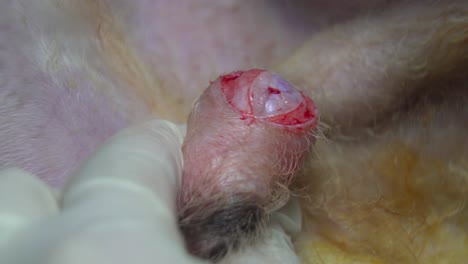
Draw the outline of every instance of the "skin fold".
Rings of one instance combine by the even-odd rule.
[[[304,214],[304,231],[293,241],[304,263],[461,263],[468,258],[467,231],[468,216],[465,204],[468,193],[468,141],[466,137],[468,114],[467,72],[468,56],[468,6],[466,1],[355,1],[345,4],[341,1],[272,1],[124,1],[6,0],[0,6],[0,166],[17,166],[36,174],[52,186],[59,188],[80,164],[105,140],[124,127],[149,118],[158,117],[181,123],[186,122],[194,101],[212,81],[222,74],[241,69],[266,68],[278,73],[313,99],[321,114],[311,154],[291,187],[291,195],[299,198]]]

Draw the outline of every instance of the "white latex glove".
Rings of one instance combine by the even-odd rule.
[[[182,160],[181,146],[184,134],[180,128],[169,122],[159,120],[146,123],[121,132],[100,148],[78,172],[61,194],[61,204],[59,204],[52,190],[33,175],[14,169],[0,170],[0,263],[17,264],[145,264],[164,263],[193,264],[206,263],[191,256],[185,251],[183,239],[177,227],[175,203],[176,191],[180,183]],[[290,232],[291,226],[297,226],[291,219],[297,219],[297,212],[291,214],[292,218],[279,211],[272,220],[267,234],[273,234],[253,248],[235,255],[235,259],[251,261],[233,261],[229,257],[225,263],[297,263],[290,261],[296,259],[285,230]],[[270,262],[272,249],[290,256],[285,262]]]

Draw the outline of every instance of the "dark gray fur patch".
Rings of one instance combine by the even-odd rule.
[[[193,254],[199,257],[216,261],[222,258],[229,252],[233,250],[237,250],[245,243],[254,239],[262,228],[265,216],[264,210],[258,204],[243,201],[230,204],[210,211],[204,211],[204,208],[192,208],[182,213],[179,218],[180,227],[184,235],[188,250]]]

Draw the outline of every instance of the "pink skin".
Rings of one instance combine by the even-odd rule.
[[[315,141],[313,155],[291,188],[299,198],[304,213],[303,232],[295,240],[299,252],[303,251],[305,262],[324,261],[341,263],[344,259],[388,263],[462,263],[466,258],[466,197],[468,108],[467,83],[467,1],[335,0],[180,0],[86,0],[3,0],[0,6],[0,166],[17,166],[35,174],[54,187],[60,188],[87,157],[115,132],[143,119],[158,117],[185,124],[194,101],[212,81],[223,73],[252,68],[273,69],[311,94],[321,112],[322,136]],[[258,86],[234,84],[246,76],[226,82],[242,90],[230,89],[216,80],[201,98],[193,112],[184,149],[187,164],[182,195],[179,199],[181,225],[191,251],[210,257],[225,254],[230,248],[244,245],[260,230],[268,212],[283,203],[293,171],[300,162],[309,134],[301,130],[301,118],[291,118],[291,110],[305,118],[308,103],[287,105],[272,104],[283,92],[275,87],[257,90]],[[297,103],[308,99],[291,92],[283,96]],[[403,2],[392,9],[385,3]]]
[[[124,83],[104,63],[104,49],[94,44],[97,37],[93,31],[87,31],[86,24],[87,19],[78,20],[59,9],[48,0],[40,1],[13,0],[1,4],[0,17],[0,166],[17,166],[34,173],[54,187],[61,187],[77,168],[99,145],[120,129],[155,114],[144,103],[144,96],[132,94],[132,84]],[[230,12],[236,5],[214,1],[198,1],[187,4],[164,0],[152,1],[141,0],[129,2],[112,1],[109,5],[122,24],[128,41],[139,57],[146,61],[149,75],[159,71],[159,66],[163,69],[158,78],[168,85],[171,94],[184,96],[176,98],[182,102],[180,108],[184,119],[176,119],[176,110],[166,118],[183,123],[193,101],[202,91],[210,78],[214,78],[221,73],[255,64],[267,66],[291,50],[303,37],[296,33],[288,33],[289,29],[273,17],[271,12],[257,12],[255,7],[244,5],[236,12]],[[262,25],[269,29],[262,32],[249,28],[248,24]],[[227,32],[238,35],[233,41],[225,42]]]
[[[369,6],[378,5],[384,1],[361,2],[350,8],[343,8],[342,0],[302,2],[295,6],[289,2],[212,0],[188,1],[156,0],[114,1],[64,1],[38,0],[9,0],[3,2],[0,13],[0,166],[16,166],[35,174],[54,187],[60,188],[88,156],[108,138],[121,129],[143,119],[162,116],[173,121],[184,122],[195,98],[200,95],[208,82],[223,73],[253,67],[270,68],[300,45],[313,33],[330,24],[350,17]],[[289,120],[290,114],[260,115],[252,109],[242,113],[231,108],[218,89],[210,88],[211,92],[218,91],[216,100],[225,103],[219,108],[210,107],[215,117],[220,118],[220,113],[235,116],[232,126],[238,128],[243,135],[255,129],[256,136],[250,138],[250,148],[259,147],[244,157],[238,152],[239,159],[230,169],[245,172],[244,177],[260,172],[266,177],[238,179],[238,189],[233,191],[257,194],[262,206],[273,208],[283,203],[273,200],[285,198],[278,194],[271,195],[272,185],[288,183],[301,156],[290,157],[281,155],[274,157],[281,162],[277,169],[266,159],[277,152],[276,147],[303,153],[308,143],[300,134],[308,132],[305,125],[294,126],[283,136],[284,128],[277,124]],[[102,24],[89,19],[98,8],[88,3],[103,3],[104,9],[108,8],[134,57],[144,65],[138,69],[160,81],[142,85],[146,93],[135,93],[142,75],[130,75],[122,77],[129,69],[114,72],[115,61],[106,61],[110,57],[118,56],[118,52],[103,44]],[[193,181],[194,188],[188,188],[188,197],[195,197],[190,193],[203,188],[205,179],[211,192],[232,190],[228,186],[233,180],[224,168],[224,175],[213,175],[204,179],[187,176],[186,185]],[[166,96],[157,89],[163,89],[181,104],[168,109],[169,115],[163,115],[146,104],[148,97],[165,106]],[[309,101],[295,110],[299,114],[310,105]],[[193,118],[189,127],[200,121],[200,125],[207,121]],[[78,2],[92,6],[79,10]],[[124,56],[122,64],[126,65],[133,61]],[[268,171],[257,168],[266,163]],[[212,130],[218,136],[224,131]],[[303,129],[299,134],[290,131]],[[205,116],[211,112],[200,111]],[[193,147],[204,148],[196,143]],[[309,100],[301,95],[300,100]],[[243,116],[249,120],[239,120]]]
[[[222,76],[212,83],[197,101],[189,119],[186,138],[183,148],[184,156],[184,170],[182,186],[182,207],[198,196],[210,198],[214,195],[228,193],[243,193],[256,196],[268,203],[276,199],[272,195],[272,190],[275,185],[288,186],[292,175],[299,166],[313,139],[312,132],[317,124],[318,114],[313,101],[280,77],[263,70],[240,71]],[[255,163],[248,161],[255,159]]]
[[[284,204],[290,196],[288,188],[295,173],[304,159],[314,138],[313,133],[318,120],[318,113],[313,101],[278,75],[262,70],[254,69],[246,71],[239,71],[224,75],[214,81],[196,102],[188,122],[187,133],[183,146],[184,166],[181,189],[178,202],[180,223],[190,250],[195,255],[213,259],[219,258],[230,249],[237,249],[240,240],[248,238],[253,239],[260,232],[267,215]],[[226,232],[223,230],[241,230]]]
[[[0,88],[0,99],[3,103],[0,107],[0,129],[1,133],[0,148],[0,166],[18,166],[39,176],[53,186],[61,186],[77,166],[92,153],[95,148],[107,138],[127,124],[126,118],[121,114],[114,111],[115,107],[111,101],[93,88],[88,80],[80,80],[79,90],[61,88],[70,86],[66,78],[69,73],[60,73],[63,79],[52,78],[44,73],[38,73],[26,58],[12,54],[0,53],[0,60],[9,59],[8,67],[1,73],[7,77],[2,79],[7,88]],[[30,88],[31,84],[34,84],[34,89]],[[21,77],[16,79],[18,72]],[[81,72],[75,72],[77,76]]]
[[[2,3],[0,15],[0,166],[17,166],[34,173],[54,187],[61,187],[83,161],[110,136],[122,128],[156,113],[143,103],[147,96],[133,93],[132,82],[122,82],[105,61],[105,47],[96,45],[97,33],[89,29],[88,18],[77,18],[73,6],[66,13],[51,1],[12,0]],[[208,0],[183,2],[164,0],[151,1],[139,0],[130,2],[124,1],[108,1],[107,6],[115,16],[136,56],[145,62],[149,75],[156,75],[180,104],[168,110],[171,114],[162,116],[183,123],[194,100],[202,91],[208,82],[225,72],[257,66],[268,68],[288,54],[311,34],[328,24],[350,17],[370,6],[376,6],[380,3],[362,1],[343,10],[341,1],[322,3],[318,1],[304,4],[311,7],[307,13],[300,13],[305,7],[291,5],[287,1],[273,5],[268,1],[247,1],[243,2]],[[159,104],[159,96],[165,97],[156,93],[155,98]],[[310,18],[306,26],[300,25]]]
[[[87,157],[111,135],[123,128],[148,117],[164,117],[176,122],[184,122],[195,98],[200,95],[208,82],[223,73],[255,67],[272,68],[315,33],[330,25],[388,1],[353,1],[352,5],[341,1],[298,1],[295,5],[288,1],[248,1],[226,0],[174,1],[170,0],[102,1],[120,29],[132,56],[144,66],[136,68],[139,75],[120,76],[135,68],[129,67],[117,72],[112,68],[116,62],[105,60],[120,54],[100,42],[106,35],[99,31],[102,25],[89,20],[88,13],[76,7],[77,3],[92,3],[101,1],[77,1],[69,6],[67,1],[34,0],[9,0],[3,2],[0,13],[0,166],[18,166],[37,175],[52,186],[60,188]],[[286,93],[295,102],[293,106],[283,105],[272,114],[256,96],[274,97],[283,93],[278,87],[267,87],[259,93],[249,85],[232,84],[229,80],[223,85],[224,76],[211,84],[199,101],[191,116],[187,138],[184,148],[186,163],[183,186],[184,192],[180,199],[181,214],[194,208],[210,209],[212,201],[221,203],[255,201],[255,205],[268,212],[281,205],[288,193],[286,188],[313,138],[310,132],[315,127],[316,115],[312,101],[299,92]],[[147,103],[148,98],[164,106],[167,94],[174,97],[179,104],[167,110],[170,115],[164,115]],[[249,84],[265,72],[249,71],[240,74],[251,74]],[[158,79],[138,86],[144,77]],[[131,65],[125,56],[121,65]],[[141,86],[147,93],[134,92]],[[242,88],[232,93],[232,87]]]

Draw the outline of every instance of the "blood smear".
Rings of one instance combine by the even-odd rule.
[[[241,119],[262,120],[286,126],[302,126],[315,125],[317,120],[317,109],[313,101],[296,88],[290,83],[277,74],[258,69],[254,69],[246,71],[239,71],[228,74],[221,77],[221,81],[222,91],[226,99],[232,107],[238,110],[241,114]]]

